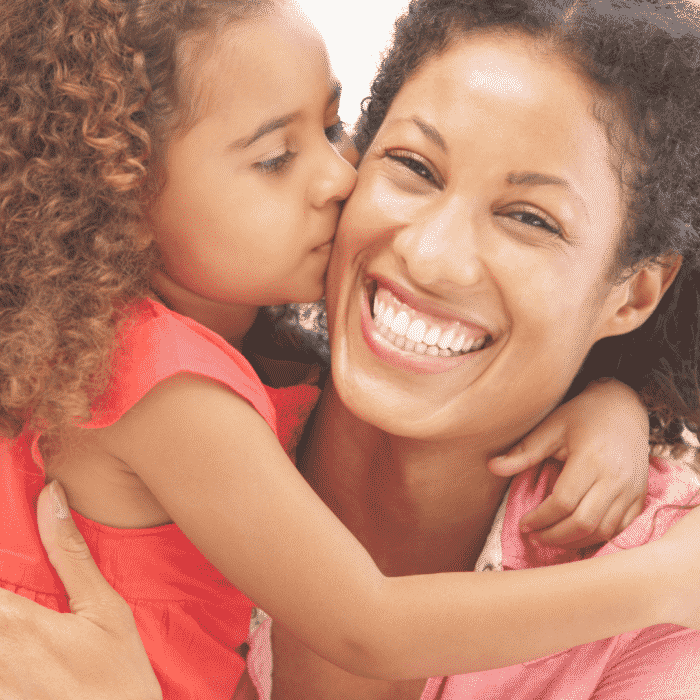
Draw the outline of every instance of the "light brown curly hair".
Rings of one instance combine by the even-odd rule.
[[[146,292],[149,273],[155,260],[154,250],[137,233],[144,206],[158,190],[153,173],[159,150],[170,134],[190,126],[192,114],[187,98],[185,41],[271,6],[265,0],[2,0],[0,7],[0,434],[15,436],[27,425],[45,430],[90,417],[89,405],[106,385],[116,328],[124,306]]]

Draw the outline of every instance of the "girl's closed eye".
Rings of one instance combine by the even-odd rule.
[[[325,129],[325,134],[328,141],[332,144],[338,143],[342,141],[345,135],[345,127],[346,125],[344,121],[339,121],[334,124],[330,126]]]
[[[276,174],[282,172],[286,166],[290,164],[296,154],[290,150],[285,146],[272,153],[269,158],[254,163],[253,167],[258,171],[264,174]]]

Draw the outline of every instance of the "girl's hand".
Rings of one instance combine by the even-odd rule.
[[[521,519],[521,528],[543,543],[570,548],[580,548],[607,541],[628,526],[642,510],[646,493],[649,456],[649,426],[648,415],[637,394],[630,388],[616,380],[591,383],[580,395],[559,407],[538,426],[506,454],[490,460],[489,467],[492,472],[504,476],[512,475],[533,467],[549,457],[564,462],[564,466],[551,494],[535,509]]]
[[[60,486],[54,482],[41,491],[38,504],[39,531],[50,560],[64,584],[69,595],[72,614],[61,614],[6,590],[0,590],[0,697],[37,700],[162,700],[161,690],[143,647],[129,606],[109,585],[100,573],[83,539],[71,518]]]

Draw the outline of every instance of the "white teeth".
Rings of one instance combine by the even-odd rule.
[[[430,329],[422,341],[428,346],[432,346],[436,345],[440,336],[441,330],[438,326],[434,326],[434,327]]]
[[[454,339],[456,329],[452,328],[444,332],[440,337],[437,344],[440,350],[447,350],[450,345]]]
[[[406,334],[407,339],[416,343],[422,343],[425,333],[427,327],[424,321],[418,319],[413,322],[410,326]]]
[[[409,326],[409,317],[408,313],[404,311],[400,311],[396,316],[393,321],[391,325],[391,330],[398,335],[405,336]]]
[[[388,327],[391,327],[394,317],[395,313],[394,309],[390,306],[388,306],[383,314],[382,323]]]
[[[385,289],[378,289],[374,297],[372,310],[376,327],[380,334],[399,349],[421,355],[425,354],[435,357],[452,357],[479,350],[485,346],[488,336],[481,337],[477,340],[467,340],[467,333],[462,325],[454,322],[445,330],[439,325],[432,325],[428,331],[428,324],[425,320],[415,317],[419,313],[402,303]]]
[[[380,302],[375,294],[374,305],[374,315],[375,319],[381,319],[385,308],[384,302]]]
[[[459,337],[452,341],[449,345],[449,349],[453,351],[453,352],[457,352],[461,351],[464,345],[465,338],[465,334],[461,334]]]

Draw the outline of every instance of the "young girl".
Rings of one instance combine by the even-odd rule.
[[[229,698],[245,665],[235,650],[247,636],[252,599],[314,650],[359,674],[379,655],[409,678],[413,660],[384,646],[380,621],[384,604],[393,600],[391,583],[295,470],[274,433],[290,452],[318,393],[306,385],[283,391],[266,390],[237,350],[261,306],[320,298],[341,201],[350,194],[356,174],[335,148],[342,129],[337,114],[339,92],[322,43],[293,5],[275,1],[157,0],[6,0],[0,13],[3,182],[0,186],[2,258],[0,294],[3,493],[2,586],[58,610],[67,610],[64,592],[40,549],[31,504],[46,478],[63,482],[79,525],[108,581],[129,601],[166,698]],[[582,429],[551,449],[561,455],[583,435],[601,435],[598,423],[586,427],[587,401],[597,400],[611,412],[610,435],[616,437],[624,424],[631,443],[646,444],[646,415],[629,389],[604,383],[567,406],[559,422]],[[615,492],[586,500],[585,514],[610,537],[631,506]],[[559,630],[558,647],[649,624],[654,612],[632,605],[612,629]],[[544,617],[523,636],[522,660],[552,652],[551,642],[539,641]],[[465,615],[486,605],[465,573],[459,602]],[[438,352],[463,353],[479,340],[468,336],[430,343]],[[426,600],[444,594],[443,577],[415,577]],[[548,586],[557,573],[545,570],[528,573],[531,587]],[[469,634],[490,632],[465,629],[463,654],[465,670],[479,666],[470,653]],[[516,614],[528,600],[527,587],[503,602]],[[421,651],[442,660],[443,621],[434,629],[435,648]],[[318,624],[315,613],[321,608],[341,611],[335,624]],[[556,496],[537,522],[551,524],[559,519]],[[564,528],[564,536],[583,544],[575,516]],[[593,483],[607,484],[595,475],[585,479],[582,497]],[[571,596],[586,612],[576,589]]]

